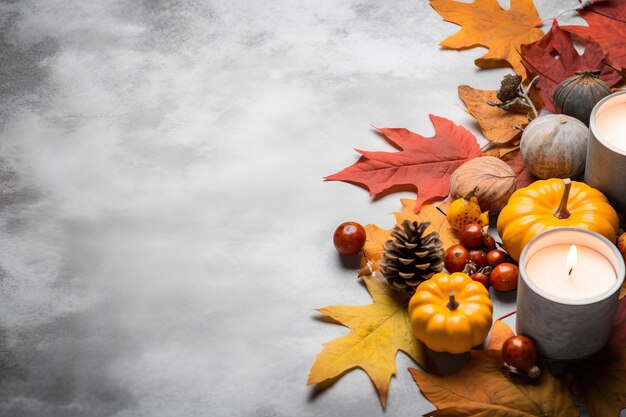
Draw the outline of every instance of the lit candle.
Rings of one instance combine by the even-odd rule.
[[[623,258],[615,245],[599,234],[582,228],[563,227],[548,230],[532,239],[523,249],[519,261],[519,272],[516,325],[518,333],[533,338],[540,353],[548,358],[566,360],[587,357],[599,351],[607,342],[615,316],[619,293],[626,271]]]
[[[598,132],[605,142],[616,148],[626,152],[626,102],[619,102],[612,105],[606,105],[599,109],[596,115],[595,121]]]
[[[577,300],[592,298],[604,293],[614,285],[616,280],[616,274],[612,265],[606,257],[596,251],[585,246],[580,246],[565,244],[560,244],[547,247],[535,253],[527,262],[525,268],[528,275],[536,286],[547,293],[566,299]]]
[[[588,144],[584,182],[606,195],[618,213],[626,214],[626,170],[626,92],[619,92],[610,95],[598,102],[591,113],[589,126],[592,134]]]

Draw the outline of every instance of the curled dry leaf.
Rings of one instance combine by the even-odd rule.
[[[521,62],[519,51],[521,45],[531,43],[543,37],[543,32],[540,28],[542,21],[537,12],[532,0],[511,0],[509,10],[503,9],[496,0],[476,0],[470,3],[448,0],[430,0],[431,7],[446,21],[457,24],[462,27],[459,31],[443,40],[440,45],[445,48],[461,50],[481,46],[490,49],[487,53],[475,61],[476,65],[481,68],[501,67],[507,65],[513,68],[516,73],[526,78],[526,71]]]
[[[419,365],[424,367],[423,347],[413,336],[407,309],[407,301],[404,295],[394,290],[377,278],[365,276],[364,281],[373,300],[373,304],[362,306],[346,306],[338,305],[317,310],[351,329],[350,333],[325,344],[322,351],[311,368],[307,384],[317,384],[340,376],[346,372],[358,367],[364,370],[372,381],[378,393],[381,404],[385,408],[391,377],[396,373],[396,355],[398,350],[405,352]]]
[[[462,85],[458,87],[458,93],[461,99],[467,107],[467,112],[475,118],[478,123],[483,134],[489,140],[498,143],[506,143],[519,140],[522,132],[519,128],[525,126],[529,123],[528,115],[504,110],[498,107],[487,104],[487,101],[497,101],[496,94],[497,90],[481,90],[473,88],[467,85]]]

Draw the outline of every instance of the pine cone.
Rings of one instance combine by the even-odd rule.
[[[503,103],[513,100],[518,97],[518,92],[523,78],[519,75],[512,75],[508,74],[502,79],[500,89],[496,92],[496,97]]]
[[[384,245],[384,252],[381,260],[380,271],[394,289],[412,294],[417,286],[423,281],[429,279],[436,273],[441,272],[444,266],[444,253],[443,244],[437,232],[432,232],[423,237],[425,229],[429,226],[429,222],[419,223],[415,221],[404,220],[401,226],[396,226],[390,234],[396,239],[386,241]]]

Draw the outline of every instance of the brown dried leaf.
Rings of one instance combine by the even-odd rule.
[[[438,376],[414,369],[409,370],[424,396],[438,408],[437,413],[429,413],[425,415],[450,416],[514,417],[548,416],[557,417],[575,417],[580,414],[572,401],[570,393],[565,383],[546,372],[542,375],[538,383],[532,384],[517,380],[513,381],[504,368],[501,352],[497,350],[484,350],[482,351],[471,351],[472,358],[460,373],[450,376]]]
[[[522,132],[516,126],[524,127],[530,122],[527,114],[517,113],[504,110],[498,107],[487,104],[487,101],[498,102],[496,96],[497,90],[481,90],[473,88],[467,85],[462,85],[458,87],[458,94],[467,107],[466,111],[476,119],[484,136],[489,140],[498,143],[506,143],[519,140]]]

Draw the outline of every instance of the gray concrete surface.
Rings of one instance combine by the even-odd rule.
[[[314,308],[335,304],[370,303],[351,266],[340,261],[331,243],[332,230],[345,219],[391,227],[402,193],[372,201],[365,190],[345,183],[324,183],[321,178],[355,161],[353,148],[391,150],[369,126],[405,127],[430,135],[429,113],[444,116],[478,133],[474,121],[464,113],[455,90],[461,84],[493,89],[507,70],[477,71],[472,62],[485,50],[443,51],[436,44],[458,27],[443,22],[424,0],[298,0],[243,1],[177,0],[109,1],[11,0],[0,4],[0,415],[13,417],[318,416],[375,416],[384,414],[367,376],[357,369],[320,394],[305,386],[308,371],[323,343],[347,332],[344,328],[315,320]],[[412,361],[398,354],[398,376],[392,380],[386,416],[416,416],[431,409],[405,371]],[[577,2],[536,1],[541,15],[547,18]],[[496,298],[496,315],[510,311],[513,304],[510,298]]]

